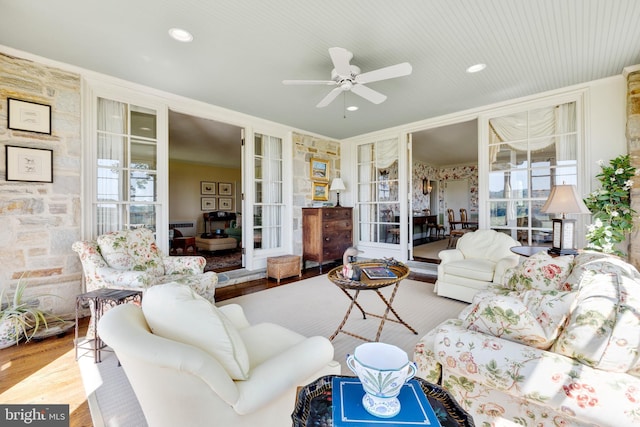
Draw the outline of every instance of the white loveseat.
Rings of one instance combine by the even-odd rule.
[[[142,308],[131,304],[117,306],[107,312],[97,325],[100,336],[115,352],[138,399],[149,425],[154,427],[197,426],[267,426],[279,427],[291,424],[291,414],[294,408],[297,387],[307,384],[324,375],[340,373],[340,365],[333,360],[333,346],[324,336],[307,338],[275,324],[266,323],[249,325],[241,307],[233,304],[218,308],[193,292],[188,286],[175,284],[165,284],[148,288],[142,302]]]
[[[458,318],[445,321],[422,338],[415,347],[414,359],[418,366],[418,376],[444,386],[473,418],[477,426],[640,426],[640,275],[634,267],[616,257],[593,253],[585,253],[575,256],[552,258],[542,251],[508,272],[504,286],[491,286],[489,290],[477,294],[471,305],[460,313]]]
[[[467,302],[471,302],[475,294],[493,283],[501,283],[504,272],[508,269],[518,264],[519,257],[509,250],[514,246],[520,246],[519,242],[507,235],[493,230],[479,230],[465,234],[457,240],[456,248],[439,251],[440,264],[438,266],[438,277],[434,289],[439,296],[443,296]]]

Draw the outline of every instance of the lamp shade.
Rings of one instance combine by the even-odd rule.
[[[344,183],[342,179],[340,178],[334,178],[332,181],[330,188],[330,191],[336,191],[345,190],[346,188]]]
[[[541,212],[545,213],[568,214],[589,214],[590,212],[578,194],[577,189],[575,185],[566,185],[557,185],[553,187],[549,197],[541,209]]]

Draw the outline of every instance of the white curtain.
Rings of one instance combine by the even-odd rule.
[[[394,221],[393,214],[384,216],[382,211],[389,208],[389,202],[397,201],[397,194],[388,196],[391,200],[385,200],[386,207],[382,207],[377,192],[381,183],[379,177],[381,171],[395,167],[397,172],[398,155],[398,139],[389,139],[359,146],[358,152],[358,198],[360,218],[358,222],[360,229],[360,241],[385,241],[386,237],[384,230],[388,228],[382,223]],[[394,183],[395,189],[398,183]]]
[[[573,102],[552,107],[534,110],[524,113],[490,119],[490,144],[500,142],[507,142],[508,146],[517,151],[537,151],[555,143],[557,161],[570,160],[576,160],[576,148],[570,135],[575,131],[576,125],[575,103]],[[490,161],[494,163],[499,149],[499,145],[490,145]]]
[[[282,141],[280,138],[263,135],[262,137],[264,158],[264,172],[263,187],[262,230],[262,249],[268,249],[277,248],[281,246],[283,208],[282,175]]]
[[[125,200],[125,192],[123,172],[126,144],[125,136],[127,132],[127,108],[126,104],[110,100],[99,98],[97,116],[97,179],[96,198],[99,202],[96,206],[96,231],[97,235],[119,230],[127,221],[125,217],[124,205],[119,203]]]

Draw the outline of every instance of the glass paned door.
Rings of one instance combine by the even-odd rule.
[[[283,191],[283,142],[281,138],[255,133],[254,138],[254,198],[253,213],[253,236],[255,249],[274,249],[282,246],[283,225],[284,209],[285,209]]]
[[[96,156],[95,160],[96,176],[96,189],[93,203],[95,216],[94,236],[131,227],[145,226],[155,231],[158,223],[157,126],[157,111],[146,108],[99,97],[97,103]]]
[[[398,147],[397,138],[383,141],[359,145],[357,153],[357,165],[358,181],[357,185],[358,223],[360,241],[367,242],[386,243],[399,245],[401,227],[398,182]]]

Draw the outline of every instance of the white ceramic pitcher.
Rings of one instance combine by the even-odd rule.
[[[400,403],[397,397],[403,385],[416,374],[417,369],[414,362],[409,361],[407,354],[401,349],[392,345],[376,342],[362,344],[355,348],[354,355],[347,355],[347,366],[359,377],[365,392],[362,402],[365,409],[374,416],[384,418],[389,418],[398,414],[400,410]]]

